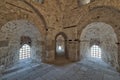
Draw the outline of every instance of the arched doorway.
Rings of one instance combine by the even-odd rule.
[[[64,56],[65,54],[65,41],[63,36],[62,35],[58,35],[57,39],[56,40],[56,52],[57,54],[55,55],[60,56]]]
[[[63,57],[68,58],[67,49],[67,45],[66,40],[67,42],[67,36],[62,32],[60,32],[60,33],[56,35],[55,40],[55,58],[59,57]]]
[[[81,34],[80,41],[81,41],[80,44],[80,56],[82,59],[87,58],[98,58],[104,61],[112,66],[116,68],[118,67],[118,47],[116,43],[118,42],[117,39],[116,35],[113,28],[111,28],[113,27],[105,23],[101,22],[94,22],[86,26],[83,30]]]

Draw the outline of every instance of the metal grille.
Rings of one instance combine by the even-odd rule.
[[[100,58],[101,58],[101,48],[99,46],[95,45],[94,44],[91,48],[91,57]]]
[[[20,50],[19,57],[20,61],[22,59],[26,59],[30,58],[31,50],[29,45],[25,44],[24,44]]]

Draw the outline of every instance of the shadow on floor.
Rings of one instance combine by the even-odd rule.
[[[47,63],[55,66],[63,66],[72,64],[73,62],[70,61],[70,60],[63,56],[60,56],[56,57],[56,58],[53,62]]]

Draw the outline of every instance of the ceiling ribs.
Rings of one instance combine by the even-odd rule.
[[[19,0],[23,2],[33,9],[36,14],[37,14],[39,18],[42,22],[44,24],[46,32],[48,29],[48,27],[44,17],[38,9],[36,8],[30,3],[24,0]]]
[[[6,2],[6,4],[16,7],[25,11],[30,12],[28,13],[33,13],[33,12],[25,8],[23,8],[12,3]]]
[[[73,26],[63,27],[63,29],[73,28],[78,26],[76,25],[71,25]]]

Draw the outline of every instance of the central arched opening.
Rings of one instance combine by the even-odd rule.
[[[111,28],[113,27],[105,23],[101,22],[95,22],[93,23],[92,23],[86,26],[83,30],[81,34],[80,41],[81,41],[80,44],[80,58],[83,59],[91,59],[95,61],[99,60],[97,61],[101,60],[114,67],[115,68],[119,67],[118,66],[118,47],[116,43],[118,42],[117,40],[116,33],[115,33],[113,28]]]
[[[62,32],[61,32],[57,34],[55,38],[55,57],[56,59],[63,58],[68,59],[67,48],[67,41],[66,43],[67,39],[67,36]]]
[[[65,40],[63,36],[62,35],[58,35],[57,39],[56,40],[56,56],[63,56],[61,57],[65,56]]]
[[[59,33],[55,36],[55,61],[53,63],[57,65],[61,65],[68,64],[69,63],[67,49],[67,37],[65,33],[61,32]]]

